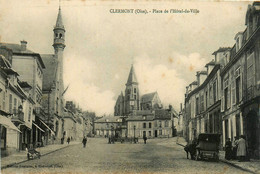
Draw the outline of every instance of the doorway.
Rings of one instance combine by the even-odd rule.
[[[248,143],[248,148],[250,156],[250,157],[254,158],[258,158],[259,157],[259,153],[257,153],[259,145],[259,136],[260,130],[258,125],[259,123],[257,115],[257,113],[253,110],[249,112],[245,119],[245,133],[246,139]]]
[[[154,134],[156,138],[158,135],[158,133],[156,129],[155,131],[155,134]]]

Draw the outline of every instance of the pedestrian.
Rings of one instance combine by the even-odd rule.
[[[245,161],[246,153],[246,142],[243,135],[241,135],[239,140],[238,141],[237,156],[239,158],[239,162]]]
[[[238,138],[237,135],[234,139],[233,143],[232,144],[232,155],[233,153],[232,158],[232,159],[236,160],[237,158],[237,152],[238,142]]]
[[[70,141],[70,137],[67,138],[67,142],[69,145]]]
[[[146,144],[147,138],[145,135],[143,136],[144,144]]]
[[[232,141],[231,143],[230,138],[228,138],[225,145],[225,159],[227,160],[231,160],[232,158]]]
[[[86,147],[87,139],[84,135],[84,137],[82,141],[84,149]]]

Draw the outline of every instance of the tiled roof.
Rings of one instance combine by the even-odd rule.
[[[10,63],[9,62],[4,56],[0,55],[0,69],[2,70],[9,75],[14,74],[18,76],[20,75],[12,68]]]
[[[152,110],[134,110],[133,113],[133,115],[153,115],[153,114]]]
[[[130,116],[125,120],[128,121],[150,121],[154,120],[155,116],[154,118],[154,115],[144,116],[141,115],[137,116]]]
[[[214,65],[213,66],[215,65],[215,61],[213,60],[211,61],[204,66],[206,67],[210,65]]]
[[[41,56],[46,67],[47,68],[43,69],[43,90],[50,90],[55,83],[56,78],[56,74],[58,63],[57,59],[55,59],[54,55],[50,54],[42,54]]]
[[[169,110],[165,109],[161,109],[159,110],[155,110],[155,119],[171,119],[171,112]]]
[[[7,48],[11,50],[12,50],[13,54],[20,55],[32,56],[36,56],[37,58],[37,59],[42,67],[43,68],[45,68],[45,64],[43,62],[42,58],[39,53],[36,53],[26,48],[26,50],[22,51],[22,49],[21,45],[17,44],[9,43],[0,43],[0,46],[2,46]]]
[[[112,116],[110,117],[103,117],[95,121],[95,123],[107,123],[105,122],[109,123],[113,122],[114,124],[116,122],[121,123],[122,121],[122,119],[118,117]]]
[[[154,97],[157,93],[158,92],[154,92],[152,93],[144,94],[141,98],[141,102],[147,102],[152,101]]]
[[[190,85],[198,85],[198,82],[197,81],[193,81]]]
[[[202,74],[207,75],[207,71],[201,71],[198,73]]]
[[[20,44],[6,43],[0,43],[0,46],[3,46],[7,47],[7,48],[12,50],[14,54],[15,53],[34,53],[34,52],[28,49],[27,49],[24,51],[23,52]]]
[[[229,49],[232,49],[229,47],[221,47],[216,51],[211,54],[214,55],[218,53],[219,52],[223,52]]]
[[[3,68],[11,68],[11,64],[10,63],[4,56],[0,55],[0,67]]]

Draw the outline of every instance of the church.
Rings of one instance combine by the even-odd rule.
[[[125,95],[121,92],[116,101],[114,109],[114,116],[117,117],[122,118],[122,122],[120,126],[115,131],[115,135],[130,137],[136,137],[140,138],[145,137],[149,138],[164,137],[171,137],[175,135],[176,130],[174,126],[174,119],[178,115],[171,105],[168,109],[163,109],[163,106],[157,92],[154,92],[141,95],[139,91],[137,78],[134,70],[134,66],[132,64],[130,71],[126,84]]]
[[[137,112],[140,113],[140,111],[144,113],[148,111],[153,111],[158,109],[162,109],[162,105],[161,101],[157,92],[148,93],[141,96],[139,92],[138,83],[134,69],[134,67],[132,64],[130,71],[127,82],[126,83],[125,94],[124,96],[122,91],[118,97],[114,108],[114,115],[117,116],[128,116],[132,115],[132,116],[137,114]]]

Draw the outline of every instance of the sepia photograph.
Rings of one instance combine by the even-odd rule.
[[[124,173],[157,174],[241,174],[260,173],[260,1],[190,0],[50,0],[0,0],[0,136],[1,140],[0,173],[7,174],[26,173],[78,173],[101,174],[105,173],[118,174]]]

